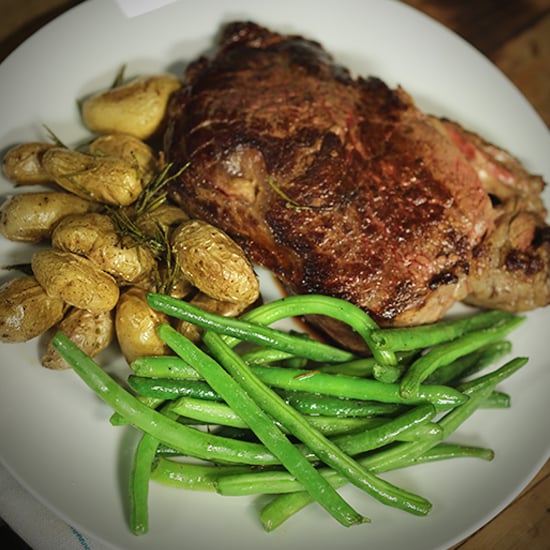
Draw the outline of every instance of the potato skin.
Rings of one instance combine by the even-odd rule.
[[[154,355],[165,355],[170,352],[169,347],[158,337],[156,329],[160,323],[167,322],[167,317],[162,313],[151,308],[146,301],[146,292],[142,289],[135,287],[130,287],[121,294],[115,313],[115,327],[117,339],[122,352],[127,361],[130,362],[138,357]]]
[[[146,248],[128,239],[121,239],[115,230],[114,224],[109,216],[98,213],[68,215],[59,222],[52,233],[52,245],[56,248],[81,255],[90,259],[101,269],[112,275],[119,283],[136,284],[152,290],[157,274],[157,263],[151,252]]]
[[[257,277],[250,262],[245,255],[243,250],[226,234],[219,229],[201,220],[189,220],[179,225],[173,232],[171,242],[172,248],[184,276],[197,288],[210,297],[223,302],[251,304],[259,297],[259,285]]]
[[[114,322],[112,312],[92,313],[86,310],[76,308],[72,308],[58,324],[56,330],[61,332],[69,338],[83,351],[91,357],[95,357],[99,353],[108,347],[114,337]],[[53,370],[57,370],[70,368],[70,366],[53,347],[50,342],[42,358],[42,366]]]
[[[111,156],[120,158],[139,169],[141,181],[147,184],[158,172],[158,160],[153,149],[150,146],[134,136],[127,134],[108,134],[96,138],[90,145],[88,149],[89,153],[93,155],[104,156]]]
[[[69,193],[51,191],[53,192],[36,192],[13,195],[4,202],[0,208],[0,233],[8,240],[31,243],[37,243],[51,238],[52,231],[56,224],[65,216],[72,213],[85,213],[93,210],[97,207],[91,202]]]
[[[67,306],[61,298],[49,296],[34,276],[23,276],[4,283],[0,288],[0,341],[6,343],[24,342],[40,335],[48,330],[62,319]]]
[[[126,206],[133,203],[138,197],[143,189],[142,183],[139,177],[139,170],[134,166],[120,158],[112,156],[96,156],[60,147],[55,147],[45,152],[42,159],[43,167],[59,186],[82,198],[116,206]]]
[[[170,73],[137,78],[121,86],[100,92],[82,101],[82,118],[84,123],[90,130],[99,134],[118,133],[130,134],[140,139],[147,139],[160,130],[165,119],[168,101],[172,93],[181,86],[180,80]]]
[[[36,251],[32,257],[31,264],[34,275],[50,297],[58,297],[70,305],[96,313],[110,311],[115,307],[119,298],[119,288],[114,278],[97,267],[91,260],[73,253],[52,249]]]
[[[41,161],[43,154],[49,149],[54,147],[54,143],[40,142],[29,142],[16,145],[8,150],[3,159],[2,166],[4,174],[8,179],[17,185],[39,185],[52,183],[52,179],[43,168]]]

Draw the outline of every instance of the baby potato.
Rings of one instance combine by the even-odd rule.
[[[96,94],[82,101],[82,116],[84,124],[92,131],[99,134],[120,133],[130,134],[140,139],[147,139],[157,132],[164,122],[168,103],[171,94],[181,86],[179,79],[169,73],[137,78],[125,84]]]
[[[170,353],[169,347],[161,340],[156,331],[157,327],[162,323],[167,321],[166,315],[151,308],[146,301],[146,292],[142,289],[135,287],[130,287],[122,293],[115,312],[115,331],[122,352],[128,363],[141,356],[160,355],[166,355]]]
[[[102,270],[110,274],[120,283],[132,283],[152,290],[157,271],[157,263],[150,250],[144,246],[138,245],[130,238],[122,239],[115,230],[115,226],[112,220],[108,215],[96,213],[76,214],[67,216],[59,222],[52,233],[52,245],[61,250],[85,256],[93,262]]]
[[[75,307],[88,310],[93,313],[99,313],[109,311],[115,307],[119,297],[119,288],[114,278],[100,269],[91,260],[73,253],[54,249],[48,249],[35,252],[32,257],[31,264],[34,276],[46,291],[49,296],[58,298]]]
[[[220,301],[247,305],[252,303],[259,297],[259,285],[258,280],[251,264],[240,247],[223,231],[201,220],[189,220],[179,225],[173,232],[171,240],[172,250],[185,277],[198,289],[210,297]]]
[[[84,213],[93,210],[98,206],[93,203],[70,193],[51,191],[53,192],[37,192],[20,194],[12,196],[5,201],[0,208],[0,233],[8,240],[31,243],[38,243],[50,238],[53,228],[62,218],[70,213]]]
[[[151,237],[156,237],[160,231],[168,234],[171,228],[189,219],[187,213],[177,206],[165,203],[156,208],[141,215],[136,221],[139,228],[142,232]]]
[[[82,198],[117,206],[125,206],[134,202],[140,194],[143,188],[139,173],[135,166],[120,158],[112,156],[97,156],[56,146],[43,154],[42,164],[47,173],[53,178],[58,185]]]
[[[129,134],[111,134],[101,136],[94,140],[90,145],[88,150],[90,154],[104,156],[112,156],[121,158],[139,170],[140,178],[145,185],[151,181],[158,171],[158,164],[156,155],[152,148],[141,140]]]
[[[114,336],[114,324],[112,312],[91,313],[91,312],[83,309],[73,308],[66,315],[57,326],[57,330],[63,333],[75,343],[81,349],[91,357],[95,357],[99,353],[108,347]],[[41,360],[42,365],[46,368],[57,370],[70,368],[70,366],[65,360],[53,347],[50,342]]]
[[[48,295],[34,276],[22,276],[3,284],[0,288],[0,341],[7,343],[25,342],[44,333],[62,319],[67,306],[61,298]]]
[[[3,159],[3,171],[6,178],[18,185],[36,185],[52,183],[52,177],[43,169],[41,161],[44,152],[55,146],[53,143],[39,142],[30,142],[17,145],[8,150]]]

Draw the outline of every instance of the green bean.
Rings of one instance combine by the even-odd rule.
[[[237,320],[215,315],[206,315],[200,310],[190,308],[188,303],[157,294],[148,294],[148,301],[151,306],[177,318],[183,318],[204,328],[217,331],[237,339],[249,341],[290,352],[294,355],[328,363],[353,360],[354,355],[321,343],[292,335],[281,336],[281,331],[274,331],[264,326],[285,318],[315,314],[319,314],[334,318],[350,326],[363,338],[379,364],[384,365],[393,365],[397,363],[394,353],[390,351],[380,351],[371,343],[371,332],[378,327],[368,314],[356,306],[344,300],[327,296],[311,295],[290,296],[257,307],[243,315]],[[284,342],[294,344],[289,347],[283,346]],[[294,342],[295,337],[299,342]]]
[[[380,368],[381,366],[374,357],[362,357],[348,362],[335,364],[328,364],[315,367],[321,372],[331,374],[340,374],[359,377],[374,377],[375,368]],[[395,355],[397,362],[397,366],[407,366],[418,353],[409,351],[407,352],[397,352]]]
[[[249,342],[275,348],[300,357],[305,357],[316,361],[337,362],[347,361],[355,357],[352,353],[302,336],[298,336],[262,325],[258,325],[238,319],[223,316],[207,312],[187,302],[164,295],[148,294],[147,299],[150,305],[154,308],[176,318],[188,321],[202,328]]]
[[[263,445],[247,442],[241,442],[207,433],[185,426],[148,407],[142,403],[124,389],[93,360],[64,335],[58,332],[52,340],[52,344],[58,353],[72,366],[75,373],[108,405],[128,420],[130,424],[155,437],[168,446],[176,449],[185,455],[223,463],[245,463],[261,465],[276,464],[280,462]]]
[[[465,369],[459,376],[457,376],[448,382],[455,386],[461,381],[461,380],[476,374],[494,364],[499,360],[509,354],[512,350],[512,344],[508,339],[494,342],[483,347],[478,350],[479,356],[477,362],[470,367]]]
[[[309,494],[342,524],[348,526],[368,521],[358,513],[326,482],[315,468],[287,438],[285,434],[273,423],[272,419],[234,378],[230,376],[214,358],[207,354],[167,324],[161,324],[158,329],[159,336],[179,355],[184,357],[223,398],[250,427],[267,448],[271,450],[289,472],[302,482]],[[208,334],[214,334],[206,332],[202,339],[207,340]]]
[[[429,451],[434,445],[433,441],[424,440],[397,444],[392,447],[368,455],[361,461],[362,465],[378,472],[404,467],[414,461],[418,461],[421,456]],[[286,475],[285,482],[287,487],[286,491],[300,491],[290,494],[280,495],[263,507],[260,513],[261,520],[266,530],[271,531],[311,502],[308,494],[300,490],[299,486]],[[480,405],[493,390],[494,386],[481,386],[470,393],[470,398],[463,404],[446,413],[439,423],[443,430],[444,440],[478,409]],[[342,487],[347,481],[332,470],[322,470],[322,474],[336,487]],[[284,487],[278,486],[276,491],[281,493],[285,492]]]
[[[309,392],[369,401],[375,401],[386,403],[413,405],[429,402],[433,403],[439,410],[449,409],[464,402],[466,398],[462,393],[453,388],[439,385],[423,385],[417,394],[411,398],[405,398],[401,395],[399,383],[389,384],[365,378],[356,378],[343,375],[333,375],[320,372],[313,372],[308,370],[257,366],[253,371],[256,376],[269,386],[283,389]]]
[[[425,379],[440,366],[447,364],[492,342],[500,340],[524,321],[525,317],[513,316],[497,326],[472,333],[468,333],[450,342],[441,344],[432,348],[413,363],[409,368],[402,379],[400,393],[405,398],[411,398],[421,390],[421,386]]]
[[[131,532],[136,535],[146,534],[148,530],[148,500],[150,476],[151,467],[154,460],[159,442],[156,438],[146,433],[143,433],[137,446],[134,454],[134,458],[130,474],[130,515],[129,522]]]
[[[421,390],[417,395],[410,399],[403,398],[400,394],[400,384],[390,384],[365,378],[358,378],[342,375],[334,375],[307,369],[294,369],[285,367],[263,366],[250,367],[253,373],[263,382],[271,387],[286,390],[299,391],[365,401],[375,401],[379,403],[413,405],[425,402],[431,402],[441,410],[447,409],[461,403],[466,399],[462,393],[453,388],[440,385],[422,385]],[[146,395],[161,397],[178,396],[178,381],[169,379],[157,379],[148,382],[144,379],[137,380],[133,374],[130,378],[132,386]],[[189,367],[183,364],[180,372],[172,360],[171,376],[176,377],[182,376],[187,377]],[[139,364],[144,368],[138,371],[150,374],[161,374],[161,370],[154,370],[157,365],[148,366],[146,357]],[[188,391],[182,383],[182,392]],[[162,388],[166,382],[166,392]],[[189,380],[186,384],[193,382]]]
[[[398,412],[403,406],[393,403],[382,403],[374,401],[358,400],[354,400],[331,395],[324,395],[313,393],[294,391],[286,391],[281,394],[287,403],[288,403],[301,413],[311,415],[311,414],[328,416],[345,417],[367,417],[379,415],[386,415]]]
[[[248,428],[248,424],[241,419],[230,407],[222,403],[187,397],[182,397],[170,403],[169,410],[186,418],[207,424],[236,427],[237,428]],[[321,416],[304,416],[308,423],[325,435],[331,436],[356,432],[370,428],[375,424],[371,418],[344,418]]]
[[[470,381],[462,383],[457,389],[462,392],[468,395],[473,392],[479,391],[479,388],[493,387],[510,376],[525,365],[528,361],[528,357],[517,357],[509,361],[499,368],[491,372]]]
[[[263,410],[267,411],[272,417],[280,422],[286,429],[310,448],[312,452],[328,465],[333,467],[354,484],[379,500],[384,503],[418,515],[425,515],[431,508],[431,504],[424,498],[399,488],[386,481],[376,477],[363,468],[337,445],[312,428],[296,410],[286,404],[281,398],[254,375],[249,368],[231,348],[216,334],[206,331],[202,339],[210,351],[233,377],[239,380],[246,392],[255,398]]]
[[[233,475],[252,472],[252,468],[248,466],[209,464],[201,464],[178,461],[178,462],[159,456],[154,461],[150,474],[150,479],[156,482],[167,486],[197,491],[215,492],[218,478],[225,475]]]
[[[294,354],[288,352],[270,348],[261,347],[253,350],[250,350],[241,354],[242,359],[249,365],[261,365],[275,363],[291,359],[298,359],[301,361],[305,359],[301,358],[297,358]]]
[[[199,379],[200,376],[195,369],[177,355],[162,355],[158,356],[146,356],[135,359],[129,365],[133,372],[138,375],[159,378],[172,378]]]
[[[462,335],[495,326],[514,317],[514,314],[499,310],[492,310],[457,319],[410,327],[389,328],[374,330],[370,336],[378,349],[397,351],[401,351],[423,349],[454,340]]]
[[[141,402],[151,408],[155,409],[159,407],[165,401],[163,398],[151,397],[145,397],[137,394],[136,398]],[[114,426],[122,426],[128,424],[128,420],[117,412],[114,412],[109,419],[110,423]]]
[[[511,404],[511,397],[509,394],[499,391],[493,391],[488,397],[481,405],[482,408],[510,408]]]
[[[134,458],[131,469],[129,486],[130,506],[129,523],[131,532],[136,535],[146,534],[148,530],[148,519],[149,515],[148,506],[148,501],[151,469],[155,460],[156,454],[160,441],[156,438],[148,433],[143,433],[136,447],[134,454]],[[162,413],[173,420],[177,417],[164,407]]]
[[[448,364],[438,368],[426,378],[425,383],[436,384],[452,384],[461,378],[468,376],[477,372],[496,362],[496,361],[511,352],[512,347],[511,342],[506,340],[502,340],[488,344],[475,351],[460,357]]]
[[[130,375],[127,380],[130,388],[142,396],[159,398],[171,400],[184,396],[188,396],[213,401],[221,401],[221,397],[203,380],[180,380],[168,378],[151,378],[134,375]]]
[[[266,506],[265,519],[275,520],[275,512],[279,514],[279,509],[284,507],[278,501],[286,502],[291,507],[293,500],[305,507],[308,495],[301,491],[300,484],[285,472],[276,469],[251,471],[234,474],[229,474],[218,482],[218,491],[222,490],[232,494],[247,495],[260,494],[279,494],[283,497],[278,497]],[[476,458],[489,461],[494,459],[494,451],[483,447],[475,447],[453,443],[439,443],[426,451],[399,461],[378,463],[370,455],[360,461],[374,473],[378,474],[429,462],[433,462],[458,458]],[[337,486],[339,481],[334,471],[324,467],[320,473]],[[272,528],[278,526],[272,523]],[[300,508],[293,511],[298,512]]]

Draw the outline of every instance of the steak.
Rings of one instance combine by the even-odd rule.
[[[353,77],[348,69],[336,63],[319,43],[299,36],[284,36],[251,22],[234,22],[223,28],[215,54],[195,60],[187,67],[182,88],[172,97],[164,146],[168,161],[179,167],[190,163],[170,188],[171,197],[192,215],[221,227],[243,247],[253,262],[270,270],[290,293],[316,293],[343,298],[363,308],[383,327],[435,322],[458,300],[485,307],[528,309],[549,303],[549,242],[541,196],[542,179],[528,174],[515,159],[453,122],[424,114],[402,88],[391,89],[378,78]],[[353,338],[339,325],[318,317],[316,321],[334,338],[353,348]]]

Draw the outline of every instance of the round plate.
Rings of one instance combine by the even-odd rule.
[[[111,412],[71,371],[51,372],[39,366],[41,340],[1,346],[0,423],[1,459],[15,477],[41,501],[76,528],[114,548],[190,548],[262,549],[335,548],[417,549],[448,547],[490,520],[520,492],[549,456],[550,444],[543,423],[550,415],[550,374],[545,347],[550,310],[530,312],[528,321],[514,333],[514,354],[530,356],[529,364],[501,387],[512,395],[512,409],[480,411],[453,436],[453,440],[491,447],[496,453],[495,461],[460,460],[421,466],[385,475],[389,479],[432,500],[434,507],[429,517],[419,518],[384,506],[348,487],[343,494],[371,519],[372,523],[345,530],[314,504],[271,534],[264,533],[257,518],[258,501],[251,498],[232,498],[194,492],[184,492],[152,484],[150,499],[150,534],[137,538],[127,528],[127,473],[136,434],[131,428],[112,427],[108,421]],[[88,136],[79,118],[76,100],[90,92],[108,87],[122,64],[127,64],[126,76],[169,70],[180,76],[186,63],[210,47],[222,23],[247,18],[284,32],[299,33],[319,41],[341,62],[358,74],[379,76],[392,86],[402,85],[424,110],[454,119],[518,156],[528,169],[550,179],[550,137],[546,127],[510,82],[485,58],[458,37],[425,16],[399,2],[377,0],[322,3],[307,1],[260,2],[252,0],[176,2],[137,17],[127,18],[113,1],[98,0],[81,4],[45,27],[10,55],[0,67],[1,151],[19,142],[46,138],[45,125],[69,145]],[[29,261],[33,247],[0,241],[0,263],[4,265]],[[114,354],[104,354],[101,360],[116,377],[125,375],[124,362]],[[269,297],[278,295],[268,276],[262,275],[262,289]],[[15,192],[11,183],[1,180],[0,190],[3,195]]]

